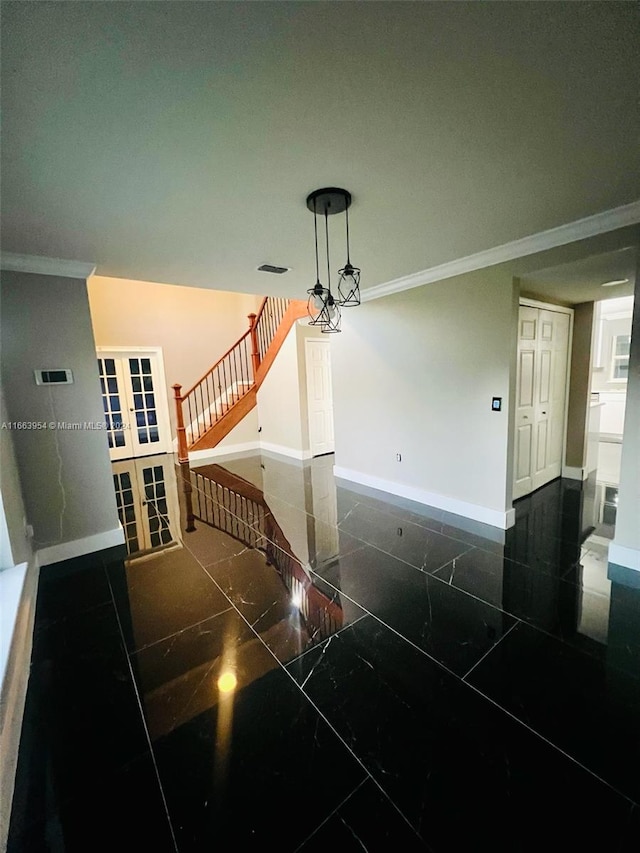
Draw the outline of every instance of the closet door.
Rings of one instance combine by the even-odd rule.
[[[565,405],[568,368],[569,314],[522,305],[519,314],[514,473],[514,499],[525,495],[561,475],[564,444]]]

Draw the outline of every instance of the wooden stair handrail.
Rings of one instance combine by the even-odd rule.
[[[313,582],[302,568],[300,561],[265,499],[264,492],[253,484],[236,475],[232,474],[217,464],[213,464],[190,470],[190,475],[195,474],[196,483],[198,476],[235,494],[245,498],[257,505],[262,507],[265,512],[264,520],[265,530],[253,529],[266,536],[267,546],[263,551],[272,558],[276,555],[267,548],[269,543],[293,561],[292,572],[304,589],[311,605],[312,597],[324,599],[322,606],[326,612],[335,616],[342,615],[342,608],[337,602],[328,598]],[[214,502],[231,514],[231,510],[206,492],[202,492],[204,498]],[[251,522],[235,515],[243,523],[252,528]],[[199,520],[211,526],[216,526],[196,514]],[[234,538],[247,544],[245,540],[225,531]],[[192,485],[191,475],[188,483]],[[196,484],[196,492],[200,492]],[[213,476],[205,472],[209,471]]]
[[[256,405],[256,394],[295,321],[307,314],[306,302],[278,297],[264,297],[256,314],[248,314],[249,329],[186,392],[182,393],[182,388],[179,384],[173,385],[176,409],[178,456],[180,462],[187,462],[189,450],[212,448]],[[233,378],[238,359],[246,367],[241,373],[241,382],[236,381],[236,391],[241,385],[245,388],[238,396],[232,395],[231,405],[228,397],[220,412],[216,403],[213,421],[211,417],[212,405],[200,412],[206,395],[210,402],[208,383],[216,381],[216,375],[228,371]],[[185,402],[189,405],[190,430],[196,423],[198,436],[187,436],[183,406]],[[270,304],[269,299],[273,299],[273,308],[262,327],[258,326]],[[250,355],[253,377],[247,364],[247,338],[251,348]],[[192,416],[192,402],[196,413],[196,421]],[[204,431],[200,431],[199,423],[205,423]]]
[[[256,317],[255,326],[259,322],[266,307],[269,297],[265,296],[257,312]]]
[[[224,355],[208,370],[205,373],[187,392],[182,395],[182,400],[186,399],[191,394],[195,391],[198,387],[233,351],[239,345],[250,335],[251,331],[250,329],[244,333]]]

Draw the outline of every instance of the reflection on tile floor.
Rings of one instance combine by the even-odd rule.
[[[188,469],[167,456],[113,464],[119,509],[127,537],[128,558],[116,548],[42,570],[32,662],[8,851],[219,850],[350,851],[599,849],[625,852],[640,848],[640,735],[640,592],[607,580],[607,544],[615,495],[594,484],[559,480],[517,503],[515,527],[505,534],[436,509],[334,482],[331,456],[295,464],[265,454]]]

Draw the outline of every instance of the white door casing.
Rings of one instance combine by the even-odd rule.
[[[115,460],[172,452],[170,425],[162,353],[161,348],[126,348],[98,347],[97,353],[101,387],[111,459]]]
[[[514,500],[528,494],[561,474],[564,448],[565,418],[568,367],[570,317],[569,313],[521,304],[519,314],[515,433]]]
[[[330,346],[329,341],[308,337],[305,341],[305,352],[309,433],[311,455],[316,456],[334,452],[333,410],[330,353]]]

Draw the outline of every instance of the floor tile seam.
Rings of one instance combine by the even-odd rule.
[[[275,513],[268,503],[269,498],[283,503],[288,507],[305,514],[309,518],[315,521],[322,521],[322,519],[318,519],[314,514],[302,509],[296,504],[289,502],[281,496],[270,492],[263,492],[263,496],[265,505],[264,507],[265,511],[273,516],[277,520]],[[216,504],[220,508],[239,520],[243,523],[262,533],[252,522],[242,518],[234,513],[227,507],[222,504],[211,495],[209,495],[203,490],[191,484],[193,488],[205,497],[209,501]],[[336,523],[336,528],[339,526]],[[187,479],[185,482],[189,482]]]
[[[241,523],[246,525],[256,532],[267,541],[276,547],[281,547],[271,539],[252,521],[246,520],[232,512],[232,511],[201,490],[195,489],[209,500],[214,503],[221,509],[228,513],[232,517]],[[439,530],[431,528],[398,518],[390,513],[385,512],[384,510],[378,510],[382,513],[388,515],[396,520],[400,520],[421,530],[427,530],[430,532],[435,533],[451,541],[459,542],[469,547],[465,550],[459,556],[477,546],[471,544],[466,541],[455,538],[443,533]],[[336,530],[350,536],[358,541],[363,543],[363,547],[365,546],[372,547],[407,564],[420,571],[424,571],[423,569],[415,566],[400,557],[390,553],[342,528],[341,525],[345,519],[335,525]],[[278,499],[283,501],[286,505],[304,513],[309,518],[317,521],[321,521],[312,514],[300,509],[299,507],[280,498]],[[209,524],[211,523],[199,517],[201,523]],[[269,512],[277,519],[273,511],[269,507]],[[353,511],[354,507],[349,512],[345,518]],[[246,546],[249,548],[253,548],[257,546]],[[219,532],[227,533],[227,531],[222,530]],[[212,524],[211,525],[215,529],[219,529]]]
[[[366,777],[342,800],[342,802],[331,811],[294,850],[293,853],[298,853],[298,851],[302,850],[309,840],[315,836],[319,831],[333,816],[337,814],[342,807],[359,791],[368,780]]]
[[[416,831],[408,819],[373,776],[364,764],[316,704],[298,683],[286,666],[279,660],[275,654],[236,606],[232,604],[233,608],[239,616],[275,661],[282,671],[284,671],[295,687],[323,721],[359,766],[365,775],[359,784],[363,784],[368,778],[378,787],[400,815],[415,833]],[[332,639],[331,637],[323,645],[325,649]],[[214,581],[222,593],[222,588]]]
[[[436,577],[438,572],[443,569],[455,560],[457,560],[469,554],[473,551],[479,550],[476,546],[470,545],[463,551],[459,554],[442,564],[435,569],[427,570],[423,568],[418,569],[424,574]]]
[[[457,538],[444,533],[440,530],[425,527],[421,525],[393,516],[394,521],[399,521],[406,525],[410,525],[420,531],[434,533],[440,537],[451,542],[459,543],[466,546],[466,551],[461,553],[465,553],[472,548],[478,548],[480,547],[463,539]],[[365,540],[348,530],[341,527],[345,519],[336,525],[338,531],[346,534],[354,538],[364,542],[371,547],[374,547],[386,553],[390,553],[376,545]]]
[[[426,531],[450,538],[441,532],[441,530],[427,527],[416,523],[400,516],[377,507],[372,507],[365,504],[359,504],[359,506],[379,512],[396,523],[414,528],[418,531]],[[349,530],[342,527],[344,523],[351,514],[357,507],[354,507],[336,526],[340,531],[349,535],[359,538]]]
[[[466,678],[483,662],[502,642],[516,627],[521,621],[515,616],[515,623],[509,628],[502,635],[485,653],[461,678],[462,681],[466,683]]]
[[[297,682],[291,673],[285,668],[288,676],[309,703],[351,755],[365,773],[365,779],[362,780],[362,784],[369,779],[376,786],[414,833],[418,834],[415,828],[407,817],[363,762],[348,744],[322,711],[311,698]]]
[[[254,545],[246,545],[242,551],[224,556],[210,563],[208,562],[205,564],[201,562],[202,567],[206,569],[219,565],[219,563],[232,560],[248,552],[261,550],[258,543]],[[260,539],[262,540],[265,538],[261,533]],[[227,535],[231,535],[223,531],[219,531]],[[190,553],[194,553],[190,551]]]
[[[530,564],[532,562],[526,562],[502,555],[498,554],[494,551],[490,551],[479,546],[475,546],[479,550],[485,553],[500,557],[505,560],[519,567],[526,568],[532,571],[541,573],[547,576],[560,579],[564,579],[564,576],[578,565],[581,559],[579,559],[566,568],[561,575],[542,569],[538,566]]]
[[[124,649],[130,677],[137,703],[140,716],[148,746],[167,820],[175,851],[179,853],[176,836],[174,831],[173,824],[161,779],[153,745],[145,717],[143,705],[137,682],[134,674],[131,660],[128,654],[122,626],[120,618],[115,601],[114,591],[111,583],[111,579],[107,577],[120,634],[120,639]]]
[[[203,619],[188,625],[173,633],[138,648],[131,650],[127,649],[127,653],[129,657],[134,657],[138,654],[154,647],[171,639],[178,637],[187,631],[197,627],[212,619],[229,612],[232,607],[228,607],[223,610],[208,616]]]
[[[484,599],[450,582],[446,581],[437,573],[446,568],[454,560],[450,560],[442,566],[432,572],[424,572],[428,575],[431,576],[462,593],[476,599],[482,603],[516,619],[531,624],[525,620],[508,610]],[[576,584],[571,583],[558,576],[546,574],[541,572],[545,577],[554,578],[562,582],[565,586],[577,589],[583,589]],[[466,552],[460,556],[465,556],[470,552]],[[602,598],[608,597],[603,594]],[[531,568],[520,564],[527,568]],[[457,557],[452,559],[459,559]],[[544,630],[539,628],[538,630]]]
[[[245,541],[233,533],[218,526],[214,522],[194,514],[194,519],[212,529],[217,531],[250,548],[255,546],[247,545]],[[221,509],[241,525],[245,526],[260,537],[264,539],[265,535],[253,522],[234,514],[222,505],[218,504]]]
[[[594,654],[568,642],[562,638],[533,623],[509,613],[507,614],[516,619],[519,623],[559,643],[564,647],[587,659],[599,662],[603,662]],[[607,662],[606,670],[612,670],[636,681],[640,682],[640,674],[636,675],[621,667]]]
[[[246,525],[259,534],[263,538],[275,546],[278,547],[277,543],[273,542],[254,520],[248,520],[241,517],[232,512],[230,509],[221,504],[212,497],[208,495],[200,489],[196,489],[199,493],[204,495],[209,500],[222,510],[229,514],[233,518]],[[279,497],[278,500],[282,500],[287,506],[303,513],[310,519],[324,523],[321,519],[316,518],[316,516],[311,513],[306,512],[306,510],[301,510],[299,506],[290,503]],[[339,532],[346,533],[359,541],[363,541],[365,545],[369,544],[355,536],[340,528],[340,522],[335,524],[335,529]],[[196,516],[202,523],[208,524],[215,529],[221,530],[211,523],[200,517]],[[277,521],[276,515],[272,509],[268,506],[268,511],[274,518]],[[227,531],[222,530],[219,532],[228,533]],[[352,510],[351,509],[347,515],[349,515]],[[246,546],[249,547],[256,547],[254,546]]]
[[[406,520],[397,513],[389,509],[380,507],[366,501],[367,496],[363,495],[364,500],[358,501],[356,505],[362,506],[378,511],[395,519],[401,520],[418,527],[429,530],[433,532],[442,532],[437,528],[428,526],[415,521]],[[398,510],[411,513],[414,515],[419,515],[418,511],[399,506],[392,504],[385,505],[394,507]],[[445,521],[441,520],[437,521],[433,519],[432,524],[442,525]],[[379,503],[385,503],[382,499],[371,498]],[[435,506],[431,508],[437,509]]]
[[[256,528],[253,522],[239,516],[230,509],[210,495],[198,487],[191,484],[193,490],[194,490],[204,497],[208,502],[213,503],[217,507],[241,523],[246,525],[252,529],[261,532],[258,528]],[[193,516],[203,523],[214,525],[198,516]],[[273,515],[273,514],[270,508],[266,511]]]
[[[411,568],[425,576],[435,577],[434,572],[439,570],[450,563],[453,559],[457,559],[475,549],[477,546],[470,545],[462,552],[441,565],[435,570],[429,570],[419,567],[397,555],[384,550],[378,546],[357,537],[350,533],[348,535],[362,543],[361,547],[347,552],[344,556],[345,559],[356,553],[360,553],[365,547],[371,548],[378,552],[399,562]],[[472,597],[476,597],[469,593],[465,593]],[[338,558],[342,557],[339,553]],[[465,592],[463,589],[458,591]],[[469,543],[461,543],[467,545]],[[441,581],[443,579],[437,578]],[[443,581],[447,586],[447,583]]]
[[[367,611],[364,614],[352,622],[346,625],[321,642],[306,649],[294,658],[288,661],[283,666],[288,667],[295,663],[299,662],[303,657],[323,646],[330,639],[338,636],[348,629],[359,623],[363,619],[370,615]]]
[[[387,623],[380,617],[368,610],[365,606],[338,589],[329,582],[325,580],[326,583],[350,601],[364,611],[366,616],[369,616],[409,645],[455,678],[461,681],[461,676],[434,657],[401,633],[400,631]],[[322,645],[324,645],[332,639],[328,638]],[[353,626],[348,625],[345,630]],[[356,621],[361,621],[362,617]],[[315,647],[320,648],[321,646]]]
[[[464,683],[475,692],[513,720],[520,726],[530,732],[537,738],[545,743],[549,746],[556,752],[560,754],[570,761],[576,766],[632,805],[637,805],[634,799],[617,788],[611,783],[586,766],[580,761],[523,720],[516,716],[513,712],[501,705],[495,699],[481,691],[478,687],[471,682],[465,681]]]
[[[481,598],[473,593],[467,591],[454,586],[446,581],[441,577],[432,572],[428,572],[420,569],[417,569],[421,574],[427,578],[432,578],[445,586],[449,587],[466,596],[477,601],[485,606],[490,608],[498,613],[505,615],[511,615],[496,605]],[[459,557],[456,557],[439,567],[437,571],[442,569]],[[466,551],[465,554],[470,552]]]
[[[533,623],[511,611],[503,608],[499,608],[500,611],[521,623],[546,635],[576,651],[586,655],[591,658],[597,659],[595,655],[589,653],[569,643],[561,637]],[[450,586],[461,592],[465,592],[466,594],[476,598],[483,603],[495,608],[496,605],[472,594],[449,582],[445,582]],[[508,633],[516,626],[514,625],[506,632]],[[438,571],[445,568],[449,563],[437,570]],[[434,574],[440,581],[444,579]],[[616,669],[626,673],[618,667],[612,667]]]

